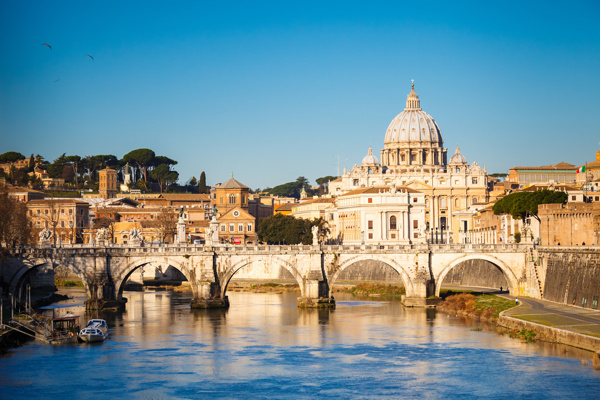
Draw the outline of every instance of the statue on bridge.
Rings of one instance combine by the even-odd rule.
[[[48,244],[53,234],[48,228],[44,228],[39,234],[39,243],[42,244]]]
[[[315,246],[318,245],[318,234],[319,230],[318,226],[314,225],[313,225],[311,229],[312,232],[313,242],[312,244]]]
[[[131,244],[139,244],[143,239],[141,234],[141,230],[136,228],[131,228],[130,232],[129,232]]]
[[[95,236],[95,240],[97,243],[102,242],[105,240],[106,240],[106,230],[105,228],[102,228],[98,229]]]

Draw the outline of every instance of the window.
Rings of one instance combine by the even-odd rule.
[[[238,226],[238,232],[243,232],[243,223],[239,223]]]
[[[444,197],[443,196],[440,200],[440,207],[446,207],[446,198]]]
[[[587,299],[586,297],[582,297],[582,307],[586,307],[587,305]]]
[[[236,203],[235,196],[234,194],[230,194],[229,197],[229,204],[234,204]]]
[[[226,231],[226,227],[225,224],[221,224],[221,232],[225,232]]]
[[[418,200],[417,198],[413,198],[413,202],[415,203],[419,201]]]
[[[41,215],[41,209],[40,211],[38,208],[37,213],[38,216]],[[47,209],[46,212],[47,214]]]
[[[41,228],[41,222],[39,221],[36,222],[36,227],[39,228]]]
[[[414,220],[413,222],[413,226],[416,230],[417,229],[419,225],[418,220]]]
[[[368,222],[368,229],[372,230],[373,228],[373,222],[374,221],[370,220]]]
[[[229,224],[229,232],[234,232],[235,227],[233,223]]]
[[[80,209],[80,215],[83,216],[84,214],[84,209]]]
[[[411,162],[415,162],[416,160],[416,156],[417,155],[413,154],[411,156]]]
[[[353,186],[358,186],[359,184],[359,179],[354,179],[353,182]]]
[[[247,230],[248,232],[252,232],[252,225],[253,224],[249,223],[247,225]]]
[[[473,198],[473,204],[476,204],[477,202],[477,198]]]
[[[65,214],[65,210],[61,208],[60,211],[61,215],[64,215]]]
[[[219,203],[222,204],[223,204],[223,196],[219,196]]]
[[[368,198],[368,203],[372,203],[372,198]]]
[[[405,155],[403,155],[405,154],[401,155],[401,161],[404,162],[405,162]]]
[[[69,223],[68,223],[70,228],[74,227],[73,226],[73,221],[69,221]]]
[[[460,167],[456,167],[456,172],[459,173],[460,171]]]
[[[576,200],[576,196],[572,196],[572,201],[575,201]]]
[[[64,228],[65,226],[65,225],[64,221],[61,221],[61,227]]]
[[[593,296],[593,298],[591,308],[593,309],[597,309],[598,307],[598,296]]]
[[[397,229],[396,218],[396,216],[391,216],[390,219],[390,229],[393,230]]]
[[[391,234],[391,239],[395,239],[396,238],[396,234],[392,233],[394,234]]]
[[[472,184],[477,184],[477,179],[478,178],[474,177],[472,179]]]
[[[373,233],[369,233],[368,236],[369,239],[373,239]]]
[[[69,209],[69,215],[73,215],[73,210],[71,209]]]
[[[416,239],[418,239],[418,232],[414,232],[413,238],[414,237]]]

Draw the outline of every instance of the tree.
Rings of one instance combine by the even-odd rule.
[[[108,234],[109,241],[114,244],[115,224],[118,221],[113,217],[108,216],[104,216],[99,218],[94,221],[94,229],[99,229],[103,228],[107,230]]]
[[[147,169],[152,166],[155,158],[155,153],[153,150],[145,148],[141,148],[132,151],[128,153],[123,156],[123,161],[131,163],[136,165],[141,171],[145,182],[147,182]]]
[[[53,161],[53,163],[48,166],[48,172],[50,177],[53,178],[62,178],[64,168],[67,164],[66,155],[64,152],[63,154]]]
[[[260,241],[271,243],[297,244],[301,243],[307,245],[312,244],[312,226],[319,226],[319,232],[320,240],[324,240],[330,232],[326,222],[322,218],[310,220],[297,218],[288,215],[276,214],[261,220],[257,234]]]
[[[199,181],[198,186],[199,193],[203,194],[208,193],[208,189],[206,185],[206,176],[204,171],[202,171]]]
[[[76,183],[75,181],[77,188],[79,185],[78,181],[79,169],[79,162],[81,161],[81,157],[76,155],[73,155],[71,156],[66,157],[66,161],[71,165],[75,179]]]
[[[312,195],[313,192],[306,178],[300,175],[294,182],[290,182],[276,186],[273,188],[267,190],[268,193],[273,195],[287,197],[293,197],[299,200],[302,189],[304,189],[308,195]]]
[[[3,189],[0,193],[0,258],[6,257],[9,249],[13,249],[19,245],[24,245],[30,242],[31,227],[27,218],[27,209],[25,205],[10,198]]]
[[[529,215],[540,221],[538,215],[538,204],[551,204],[558,203],[562,204],[566,203],[568,197],[567,193],[559,191],[541,190],[542,191],[524,192],[519,192],[511,194],[501,199],[493,206],[494,215],[509,214],[515,219],[525,219]]]
[[[159,185],[161,193],[163,192],[163,185],[168,188],[168,185],[173,183],[177,181],[179,175],[177,171],[172,171],[169,166],[170,165],[165,164],[161,164],[153,169],[150,173],[151,177],[157,181]]]
[[[331,176],[326,176],[324,177],[318,178],[317,177],[316,182],[319,186],[319,195],[322,195],[329,191],[325,189],[325,184],[326,184],[331,181],[337,179],[337,177]]]
[[[161,235],[161,241],[165,244],[170,237],[173,242],[176,234],[176,225],[178,218],[178,214],[174,208],[168,207],[162,207],[158,215],[155,223]]]
[[[3,163],[13,163],[19,160],[24,160],[25,156],[22,154],[17,152],[11,151],[10,151],[0,155],[0,162]]]

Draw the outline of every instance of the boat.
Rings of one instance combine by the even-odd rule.
[[[108,329],[106,321],[101,319],[93,319],[88,321],[86,327],[82,329],[79,333],[79,339],[85,342],[100,342],[106,340],[108,337]]]
[[[78,339],[79,323],[79,316],[69,313],[61,317],[51,319],[51,326],[52,330],[46,339],[50,344],[60,344],[77,343]]]

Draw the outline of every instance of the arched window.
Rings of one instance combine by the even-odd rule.
[[[235,202],[235,196],[234,194],[230,194],[229,197],[229,204],[235,204],[236,200]]]
[[[477,198],[473,198],[473,204],[476,204],[477,202]]]
[[[396,216],[391,216],[390,219],[390,229],[393,230],[397,229]]]
[[[460,203],[458,198],[456,198],[455,201],[455,207],[458,208]]]

